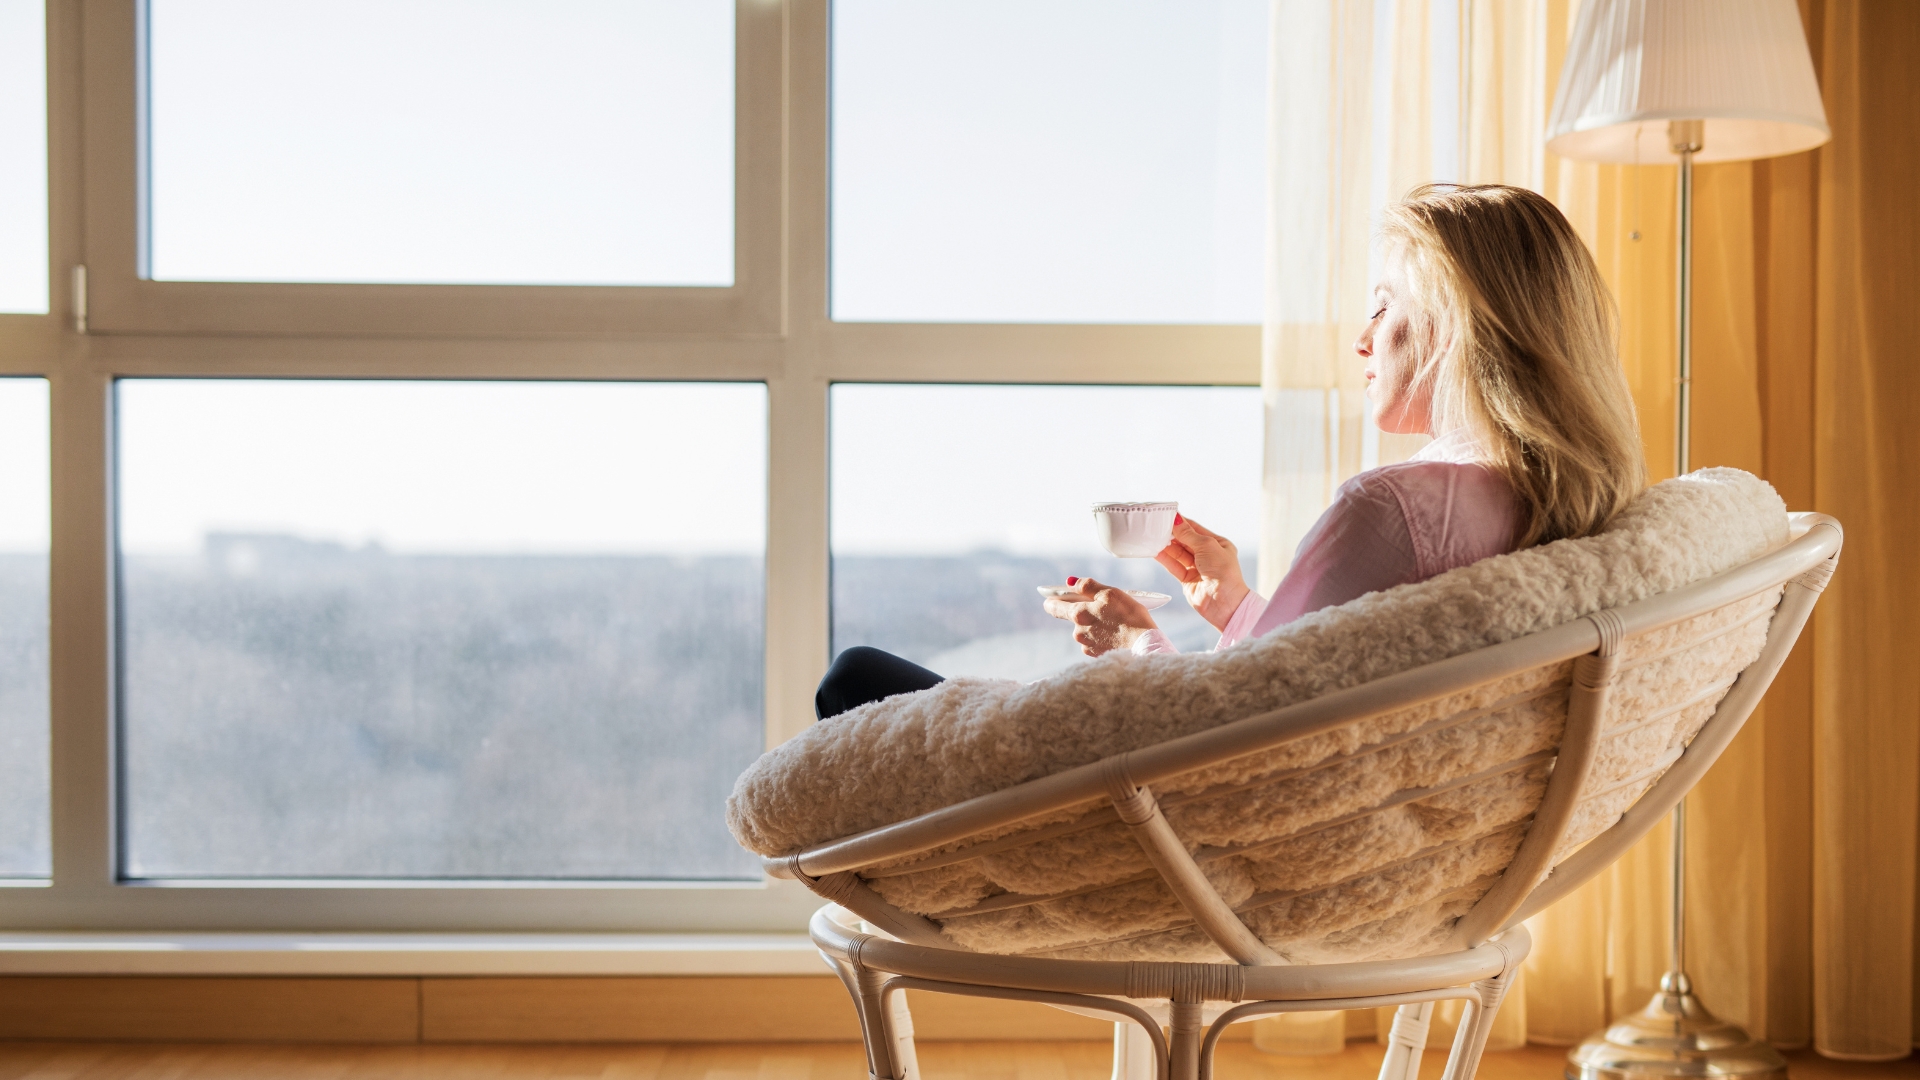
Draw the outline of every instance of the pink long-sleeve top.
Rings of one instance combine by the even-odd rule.
[[[1250,591],[1224,628],[1216,650],[1263,635],[1306,614],[1398,585],[1421,581],[1490,556],[1511,552],[1520,522],[1520,504],[1510,485],[1496,471],[1476,462],[1475,447],[1464,431],[1457,430],[1430,443],[1410,460],[1360,473],[1341,486],[1330,506],[1302,540],[1290,570],[1269,599]],[[1155,629],[1135,640],[1133,651],[1140,654],[1178,652],[1164,633]]]

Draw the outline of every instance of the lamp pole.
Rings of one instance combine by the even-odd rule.
[[[1669,142],[1678,159],[1677,259],[1677,317],[1676,476],[1684,475],[1690,470],[1692,348],[1692,332],[1693,158],[1704,145],[1704,122],[1699,120],[1670,121]]]
[[[1690,470],[1692,349],[1692,304],[1694,157],[1704,146],[1704,122],[1697,120],[1669,122],[1669,144],[1678,159],[1677,240],[1677,297],[1676,476],[1683,476]],[[1683,796],[1672,812],[1670,927],[1669,971],[1661,979],[1661,990],[1690,995],[1691,983],[1685,972],[1685,852],[1686,801]]]

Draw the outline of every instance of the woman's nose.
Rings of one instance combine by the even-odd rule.
[[[1354,351],[1363,358],[1371,356],[1371,326],[1363,331],[1353,344]]]

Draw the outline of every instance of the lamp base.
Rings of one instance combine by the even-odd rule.
[[[1743,1080],[1785,1080],[1788,1070],[1784,1059],[1772,1046],[1752,1039],[1742,1028],[1715,1018],[1693,994],[1690,981],[1684,973],[1670,972],[1661,979],[1661,989],[1645,1008],[1586,1040],[1569,1054],[1565,1075],[1568,1080],[1658,1080],[1662,1078],[1739,1078]]]

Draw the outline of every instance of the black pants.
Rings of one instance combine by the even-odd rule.
[[[865,704],[895,695],[929,688],[944,681],[939,675],[911,662],[876,648],[856,646],[840,653],[817,687],[815,702],[817,719],[826,719]]]

